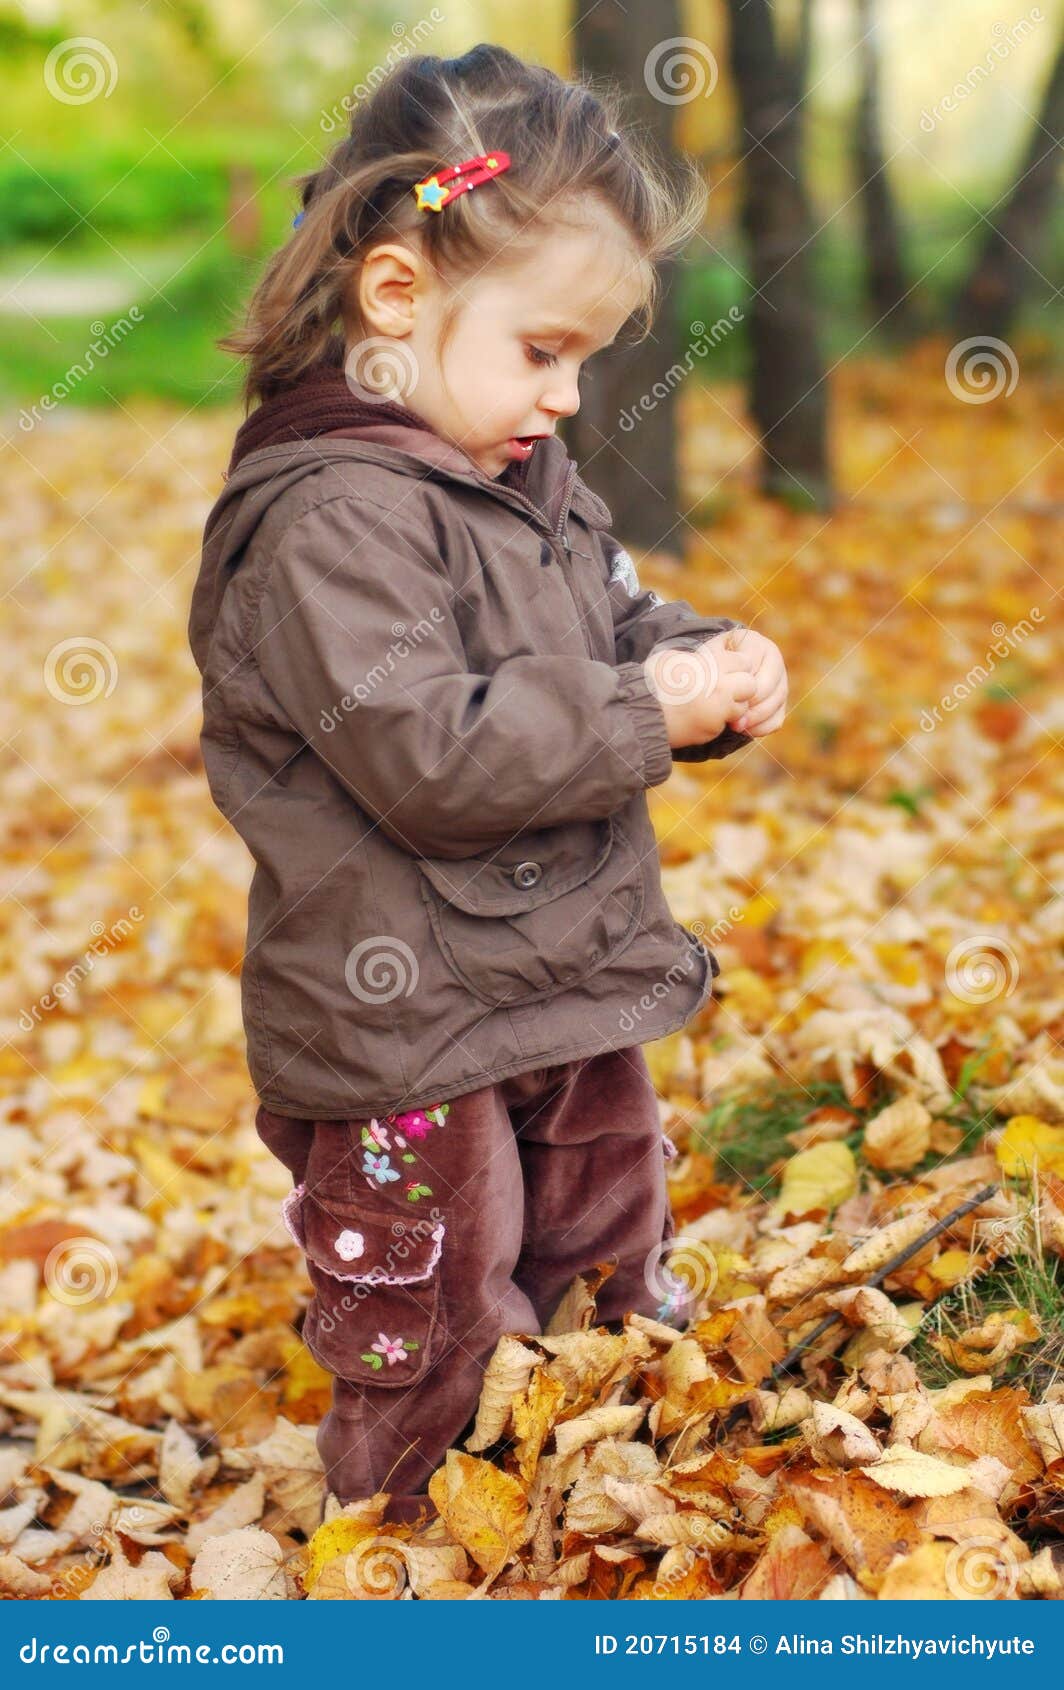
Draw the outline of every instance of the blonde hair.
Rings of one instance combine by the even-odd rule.
[[[493,44],[480,44],[454,60],[421,54],[402,61],[352,114],[349,132],[319,169],[294,177],[305,215],[284,246],[271,257],[248,302],[242,324],[216,341],[219,348],[247,360],[242,390],[246,407],[292,387],[312,365],[344,366],[347,329],[355,325],[357,278],[364,255],[379,242],[420,236],[420,251],[442,281],[456,287],[456,297],[444,316],[443,341],[462,306],[458,285],[510,249],[516,258],[542,236],[544,226],[565,221],[565,205],[588,193],[613,214],[646,267],[644,297],[631,316],[639,340],[649,332],[661,287],[654,266],[680,249],[704,216],[706,189],[693,166],[671,174],[633,132],[623,132],[623,97],[611,86],[596,92],[587,80],[568,81]],[[464,192],[437,214],[418,210],[412,185],[449,164],[494,149],[509,152],[512,165],[483,191]]]

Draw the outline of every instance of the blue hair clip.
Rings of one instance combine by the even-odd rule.
[[[305,211],[301,210],[294,218],[292,222],[292,227],[297,228],[302,222],[305,215]]]

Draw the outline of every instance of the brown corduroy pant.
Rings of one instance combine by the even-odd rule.
[[[655,1091],[640,1046],[529,1071],[424,1110],[375,1119],[306,1120],[258,1109],[255,1126],[266,1146],[289,1168],[296,1186],[283,1205],[285,1224],[303,1250],[314,1293],[305,1316],[302,1340],[333,1377],[332,1406],[316,1434],[330,1490],[344,1503],[385,1490],[397,1495],[420,1493],[476,1411],[486,1366],[501,1334],[542,1332],[574,1275],[606,1261],[617,1264],[595,1299],[598,1322],[619,1321],[629,1312],[657,1315],[663,1302],[663,1247],[675,1232],[666,1194],[665,1161],[673,1148],[662,1132]]]

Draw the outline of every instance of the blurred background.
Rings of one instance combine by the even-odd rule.
[[[456,54],[489,39],[556,69],[619,81],[635,122],[668,153],[696,160],[710,188],[704,225],[666,274],[662,311],[645,343],[598,360],[565,438],[650,587],[757,627],[783,648],[792,687],[785,727],[723,762],[681,766],[649,795],[668,896],[678,920],[698,924],[723,965],[713,999],[685,1029],[649,1049],[664,1122],[684,1153],[671,1175],[678,1222],[721,1250],[717,1298],[744,1292],[740,1209],[775,1191],[795,1154],[832,1140],[834,1179],[784,1208],[820,1221],[897,1177],[963,1196],[993,1175],[1023,1195],[1033,1156],[1064,1177],[1064,939],[1059,606],[1064,507],[1062,463],[1064,12],[1059,0],[713,0],[411,6],[330,0],[78,4],[0,0],[0,616],[9,654],[3,709],[3,969],[0,973],[0,1294],[10,1312],[0,1390],[23,1390],[7,1424],[59,1384],[113,1391],[112,1407],[142,1427],[169,1413],[225,1439],[267,1434],[278,1411],[312,1430],[327,1393],[291,1330],[309,1293],[276,1212],[287,1183],[257,1144],[241,1035],[239,985],[250,862],[210,802],[199,758],[200,689],[184,634],[201,533],[240,421],[237,367],[216,348],[297,210],[292,177],[323,160],[357,101],[406,53]],[[923,1379],[950,1377],[950,1340],[996,1311],[1038,1311],[988,1366],[1057,1376],[1063,1346],[1060,1210],[1035,1252],[966,1235],[903,1282]],[[901,1135],[866,1135],[869,1120],[901,1098],[922,1109]],[[144,1335],[194,1312],[196,1321],[152,1350]]]

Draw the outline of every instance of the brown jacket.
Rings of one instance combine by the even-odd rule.
[[[380,1115],[432,1105],[520,1072],[661,1037],[685,1024],[710,995],[716,958],[669,914],[644,790],[667,779],[674,761],[721,757],[750,739],[729,729],[707,744],[671,752],[662,710],[646,681],[642,662],[657,644],[690,646],[736,624],[639,590],[631,560],[609,533],[610,511],[580,478],[560,439],[541,441],[523,473],[492,481],[458,448],[388,405],[364,422],[259,447],[242,456],[208,517],[187,632],[203,681],[202,753],[213,798],[254,856],[241,987],[249,1069],[258,1097],[271,1111],[313,1119]]]

